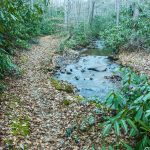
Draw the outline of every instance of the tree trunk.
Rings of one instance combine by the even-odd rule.
[[[68,20],[67,7],[67,1],[69,0],[65,0],[64,5],[64,20],[65,28],[67,31],[68,26],[67,28],[68,24]]]
[[[34,0],[30,0],[30,4],[32,11],[34,8]]]
[[[134,10],[133,15],[133,19],[135,22],[138,18],[140,13],[138,4],[136,3],[134,3]]]
[[[116,0],[116,25],[119,26],[119,21],[120,9],[120,0]]]
[[[90,15],[89,21],[90,27],[92,25],[93,21],[94,14],[95,4],[95,0],[92,0],[92,5]]]
[[[70,0],[65,0],[64,3],[65,7],[64,5],[64,14],[65,12],[64,19],[65,29],[68,30],[69,22],[69,14],[70,4]]]

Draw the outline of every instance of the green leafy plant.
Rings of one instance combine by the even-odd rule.
[[[30,125],[29,120],[30,119],[26,118],[21,119],[23,118],[17,118],[13,120],[12,121],[12,122],[10,126],[11,126],[11,128],[12,134],[18,136],[16,135],[26,136],[30,134]]]
[[[58,34],[62,31],[63,31],[64,26],[63,25],[63,21],[64,13],[62,8],[60,8],[56,10],[51,8],[53,10],[51,10],[53,13],[51,17],[50,18],[49,13],[46,13],[46,14],[42,20],[40,24],[40,33],[45,35]]]
[[[133,146],[133,145],[130,146],[129,144],[125,142],[121,142],[120,145],[128,149],[133,149],[130,147],[136,147],[136,149],[143,149],[150,146],[150,107],[149,109],[150,103],[150,85],[146,76],[145,75],[141,75],[139,76],[131,71],[130,69],[123,69],[121,70],[122,78],[122,87],[121,91],[117,92],[111,92],[109,96],[107,97],[105,102],[104,105],[106,106],[110,113],[110,115],[104,115],[105,121],[102,125],[101,123],[100,126],[104,126],[103,133],[104,136],[108,135],[113,129],[118,137],[118,142],[122,140],[120,139],[122,135],[126,135],[131,138],[134,138],[137,142],[137,144]]]
[[[28,48],[29,46],[28,41],[33,37],[39,34],[40,28],[37,26],[40,22],[42,16],[42,12],[41,8],[36,5],[34,10],[31,10],[28,3],[27,3],[22,0],[14,1],[15,0],[7,1],[9,0],[4,0],[0,2],[0,80],[12,73],[16,72],[17,67],[15,66],[11,60],[12,55],[17,48]]]
[[[83,23],[79,23],[81,24],[76,25],[73,27],[71,27],[70,31],[71,33],[69,34],[73,35],[71,37],[65,44],[67,47],[75,49],[75,48],[80,47],[86,47],[89,43],[89,42],[92,37],[91,31],[90,28],[87,27],[89,27],[88,24],[86,25]]]
[[[100,29],[100,36],[105,40],[105,45],[106,43],[107,48],[113,49],[116,52],[118,52],[121,48],[126,47],[132,49],[133,46],[134,50],[136,48],[147,48],[150,46],[149,43],[150,43],[149,38],[150,29],[149,22],[148,8],[149,4],[146,4],[142,3],[144,4],[139,4],[140,12],[137,20],[135,20],[133,19],[133,15],[131,9],[132,8],[122,8],[119,18],[120,19],[119,26],[116,26],[115,21],[116,17],[115,19],[113,11],[111,17],[110,16],[106,16],[106,19],[100,18],[104,20],[103,21],[103,25],[100,25],[100,28],[102,28],[103,30]],[[108,23],[108,18],[111,21],[109,22]]]

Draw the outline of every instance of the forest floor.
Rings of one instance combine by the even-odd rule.
[[[0,113],[0,128],[2,129],[0,132],[0,149],[19,149],[19,148],[31,150],[71,150],[92,149],[93,145],[100,148],[103,140],[101,136],[100,131],[96,124],[94,124],[94,128],[88,128],[88,132],[85,133],[85,127],[84,129],[84,133],[82,133],[80,128],[82,123],[82,119],[93,115],[96,119],[95,122],[101,121],[101,116],[95,115],[93,111],[96,107],[91,104],[85,103],[84,104],[80,102],[80,98],[72,93],[68,93],[65,91],[60,91],[56,90],[52,84],[50,79],[52,75],[48,70],[51,70],[54,66],[52,57],[57,57],[56,51],[57,51],[60,41],[61,43],[62,38],[55,36],[48,36],[39,38],[39,44],[34,44],[30,51],[25,51],[20,54],[16,60],[17,63],[21,70],[21,77],[14,79],[7,79],[9,83],[8,89],[1,94],[0,95],[0,104],[1,108]],[[121,62],[125,65],[130,66],[140,71],[144,68],[144,71],[149,74],[150,72],[148,67],[150,64],[149,59],[149,55],[144,54],[140,53],[121,53],[119,56]],[[108,137],[106,139],[107,143],[111,143],[113,144],[117,141],[115,136],[113,133]],[[89,120],[93,120],[92,116]],[[70,135],[73,133],[72,138]],[[75,126],[77,128],[74,130]]]
[[[77,122],[80,124],[81,118],[86,116],[90,116],[91,110],[93,106],[79,102],[79,98],[75,98],[75,94],[69,94],[64,91],[57,91],[51,84],[50,78],[51,74],[46,70],[52,67],[52,58],[55,54],[54,53],[57,49],[61,40],[61,38],[53,36],[40,37],[39,44],[33,45],[30,51],[25,51],[20,54],[17,59],[17,63],[21,70],[21,77],[14,79],[7,79],[9,83],[8,89],[4,93],[0,94],[0,104],[1,108],[0,113],[0,125],[1,129],[0,134],[0,149],[18,149],[47,150],[75,150],[90,146],[92,145],[92,138],[86,138],[90,136],[92,137],[96,136],[98,138],[97,134],[93,134],[93,129],[91,133],[81,135],[82,140],[79,145],[78,140],[72,140],[65,135],[67,129],[70,129],[67,134],[71,134],[71,126]],[[27,136],[25,135],[30,134]]]
[[[149,78],[150,80],[150,53],[140,50],[142,51],[120,51],[119,56],[118,54],[119,62],[124,66],[131,67],[133,70],[141,74],[146,74]]]

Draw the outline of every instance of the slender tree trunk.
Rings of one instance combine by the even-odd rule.
[[[45,5],[48,6],[49,4],[49,0],[45,0]]]
[[[92,0],[92,5],[90,14],[89,23],[91,26],[93,22],[94,13],[95,5],[95,0]]]
[[[126,7],[127,9],[129,7],[128,0],[126,0],[126,5],[125,3]]]
[[[135,22],[138,18],[140,13],[139,8],[139,4],[138,6],[139,2],[138,0],[138,3],[134,3],[134,10],[133,15],[133,19]]]
[[[67,29],[68,23],[67,8],[67,0],[65,0],[64,5],[64,19],[65,29]]]
[[[65,12],[64,19],[65,29],[68,30],[69,20],[69,10],[70,4],[70,0],[65,0],[64,3],[65,7],[64,5],[64,14]]]
[[[81,11],[81,4],[79,0],[76,0],[76,19],[78,25],[79,23],[80,17],[81,13],[80,15]]]
[[[116,25],[119,26],[119,21],[120,17],[119,19],[120,15],[120,0],[116,0]]]
[[[32,11],[34,8],[34,0],[30,0],[30,4]]]

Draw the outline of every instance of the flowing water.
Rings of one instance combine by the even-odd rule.
[[[110,51],[108,52],[104,50],[102,45],[97,42],[95,44],[96,49],[89,49],[83,52],[83,53],[87,55],[82,57],[75,63],[74,63],[67,65],[64,69],[64,71],[57,71],[55,75],[56,79],[66,81],[77,87],[78,91],[79,94],[87,98],[92,98],[96,97],[102,99],[112,90],[118,89],[117,88],[117,83],[110,80],[111,77],[114,73],[119,67],[119,65],[109,59],[108,55],[110,54]]]

